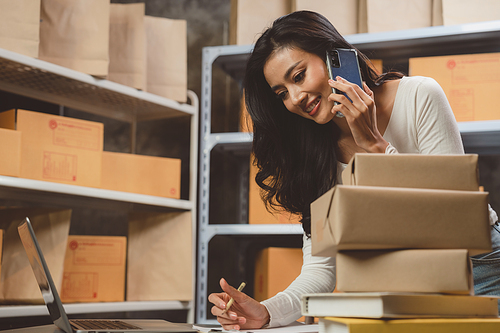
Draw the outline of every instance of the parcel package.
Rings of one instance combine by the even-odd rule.
[[[345,292],[412,292],[466,294],[473,294],[472,271],[468,251],[463,249],[448,250],[444,249],[411,249],[389,251],[379,250],[339,251],[336,255],[336,287],[338,291]]]
[[[17,131],[9,129],[0,128],[0,156],[3,156],[0,160],[0,175],[19,177],[20,173],[21,149],[21,133]]]
[[[68,184],[95,187],[99,187],[101,183],[101,166],[103,146],[103,124],[101,123],[23,110],[11,110],[0,113],[0,128],[15,129],[21,133],[21,156],[20,177],[25,178],[63,183]]]
[[[469,121],[492,120],[500,119],[500,112],[497,107],[500,103],[500,95],[497,93],[500,88],[500,53],[484,53],[482,54],[471,54],[413,58],[409,58],[409,74],[413,76],[427,76],[435,79],[443,89],[446,95],[457,121]]]
[[[0,229],[5,229],[3,247],[1,277],[0,282],[0,299],[10,303],[35,303],[43,304],[43,298],[19,235],[17,227],[22,220],[27,216],[30,220],[57,289],[60,290],[62,281],[64,255],[70,226],[71,210],[44,208],[12,208],[8,209],[0,209]]]
[[[61,293],[61,298],[64,303],[77,302],[117,302],[124,301],[125,297],[125,277],[126,255],[127,250],[126,237],[112,236],[75,236],[71,235],[68,238],[64,263],[64,272]]]
[[[357,153],[351,160],[342,174],[343,185],[379,186],[436,189],[452,190],[479,191],[478,155],[474,154],[458,155],[389,154],[379,154]]]
[[[180,197],[181,171],[181,160],[179,159],[111,152],[103,152],[102,157],[102,174],[101,187],[105,189],[128,192],[179,199]]]
[[[490,251],[491,247],[490,230],[487,193],[476,191],[462,191],[363,186],[337,185],[311,204],[312,254],[318,256],[333,256],[337,250],[388,249],[414,248],[421,249],[468,249],[474,254]]]

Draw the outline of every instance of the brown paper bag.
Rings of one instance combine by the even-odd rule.
[[[33,57],[38,57],[40,17],[40,0],[0,0],[0,48]]]
[[[40,39],[39,58],[46,61],[88,74],[103,77],[107,75],[108,71],[110,5],[109,0],[42,0],[41,5]]]
[[[442,3],[442,9],[443,25],[453,25],[477,22],[486,21],[500,20],[500,2],[497,0],[477,0],[473,2],[461,0],[440,0]]]
[[[108,80],[139,89],[146,90],[146,51],[144,21],[145,3],[123,4],[116,4],[112,3],[110,9],[110,27],[109,50],[109,67]]]
[[[432,0],[407,0],[403,1],[397,0],[360,0],[359,5],[359,13],[358,32],[362,33],[366,32],[370,33],[399,30],[412,29],[424,27],[428,27],[432,25],[432,9],[433,7]]]
[[[128,256],[127,275],[127,301],[179,300],[184,301],[193,300],[193,278],[192,225],[191,212],[175,212],[173,213],[132,213],[129,217]]]
[[[42,296],[18,233],[17,226],[26,216],[30,219],[39,243],[57,289],[61,288],[65,250],[70,226],[71,210],[40,208],[17,208],[0,210],[0,228],[5,229],[3,256],[0,284],[0,298],[6,302],[20,303],[43,303]]]
[[[342,35],[357,34],[358,16],[358,0],[292,0],[292,11],[309,10],[317,12],[325,16],[335,27]]]
[[[147,73],[147,86],[146,90],[151,93],[181,102],[187,102],[187,22],[184,20],[178,20],[148,16],[145,16],[144,20],[146,35]]]

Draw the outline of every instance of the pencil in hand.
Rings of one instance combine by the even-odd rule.
[[[234,299],[231,297],[222,313],[220,314],[223,315],[230,309],[230,308],[234,302]],[[245,281],[244,283],[243,281],[238,288],[237,290],[241,292],[246,285]]]

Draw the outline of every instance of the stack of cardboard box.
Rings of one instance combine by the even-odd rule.
[[[473,288],[469,255],[486,252],[491,249],[490,230],[487,193],[479,191],[477,164],[477,155],[410,155],[356,154],[343,173],[343,185],[337,185],[311,204],[312,216],[312,255],[335,256],[337,269],[337,290],[343,292],[414,292],[472,294]]]
[[[406,295],[420,295],[433,304],[443,302],[448,308],[447,315],[439,314],[442,308],[438,306],[438,310],[424,309],[415,301],[414,314],[403,313],[400,306],[393,306],[393,313],[387,317],[383,314],[373,317],[378,319],[353,319],[367,316],[360,315],[361,308],[352,307],[349,316],[334,310],[325,315],[341,317],[321,319],[320,332],[334,332],[342,326],[346,333],[364,324],[366,329],[369,325],[392,332],[401,332],[413,329],[425,331],[431,326],[453,331],[460,321],[480,332],[491,332],[483,328],[500,329],[500,320],[490,318],[498,316],[498,298],[475,296],[469,255],[491,251],[491,241],[487,193],[479,191],[477,161],[477,155],[412,155],[356,154],[342,174],[343,184],[336,186],[312,203],[312,255],[336,257],[337,289],[340,297],[359,301],[365,297],[382,297],[386,294],[402,297]],[[481,309],[470,304],[458,306],[450,295],[465,297],[472,302],[476,300],[483,304]],[[320,294],[321,302],[334,302],[338,297]],[[305,294],[303,301],[303,315],[314,315],[305,308],[308,301]],[[386,320],[393,318],[413,318],[404,325],[398,321]],[[490,319],[470,318],[480,316]]]

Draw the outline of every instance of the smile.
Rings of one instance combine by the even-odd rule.
[[[321,100],[321,96],[319,96],[313,101],[309,104],[305,110],[306,113],[310,114],[318,105]]]

